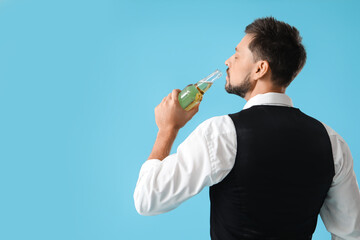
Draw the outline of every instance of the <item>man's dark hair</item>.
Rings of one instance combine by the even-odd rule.
[[[245,32],[247,34],[253,34],[254,37],[249,45],[250,50],[254,56],[254,61],[265,60],[269,63],[272,74],[271,80],[273,81],[276,86],[288,86],[301,70],[305,64],[306,60],[306,52],[304,47],[301,42],[302,38],[297,29],[284,22],[279,21],[272,17],[266,17],[257,19],[246,27]]]

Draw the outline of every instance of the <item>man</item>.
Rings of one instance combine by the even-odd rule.
[[[236,53],[224,62],[228,66],[225,88],[227,92],[238,95],[248,101],[241,112],[212,118],[199,125],[178,148],[175,154],[169,155],[173,143],[180,128],[184,126],[198,111],[199,106],[188,112],[184,111],[178,103],[177,97],[180,90],[173,90],[155,109],[155,118],[159,131],[152,151],[148,160],[142,166],[134,194],[135,206],[138,212],[143,215],[156,215],[172,210],[189,198],[197,194],[206,186],[210,186],[211,216],[211,238],[227,240],[238,239],[294,239],[298,240],[311,239],[316,227],[318,213],[320,214],[327,229],[335,239],[360,239],[360,193],[353,167],[353,160],[348,146],[342,137],[328,126],[305,114],[293,106],[291,99],[285,93],[286,88],[302,69],[306,61],[306,53],[297,29],[271,17],[256,20],[245,28],[246,34],[236,48]]]

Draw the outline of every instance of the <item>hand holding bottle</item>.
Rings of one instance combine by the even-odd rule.
[[[180,89],[174,89],[169,95],[165,97],[162,101],[155,109],[155,120],[157,125],[159,129],[167,131],[174,130],[178,130],[184,126],[199,110],[199,103],[193,106],[195,107],[189,111],[185,111],[181,106],[178,100],[178,96],[181,91]]]
[[[181,91],[180,89],[174,89],[169,95],[165,97],[162,101],[155,109],[155,120],[159,130],[171,131],[172,130],[178,130],[184,126],[199,110],[199,105],[202,99],[204,93],[210,88],[214,81],[222,76],[221,71],[217,70],[205,78],[199,81],[195,84],[191,84],[189,85]]]

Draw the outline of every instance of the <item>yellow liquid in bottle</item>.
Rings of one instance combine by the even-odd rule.
[[[197,104],[202,101],[203,95],[211,86],[213,84],[210,82],[205,82],[199,81],[198,83],[189,85],[179,93],[179,97],[178,98],[181,106],[187,111],[188,111],[193,108]]]

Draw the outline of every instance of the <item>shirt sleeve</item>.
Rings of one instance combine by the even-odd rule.
[[[329,127],[324,124],[328,132],[331,141],[334,160],[335,174],[332,184],[329,190],[320,212],[320,215],[325,226],[332,236],[332,240],[360,240],[360,193],[353,166],[353,159],[350,150],[348,146],[342,137]]]
[[[213,185],[221,181],[231,170],[235,162],[237,141],[235,128],[232,121],[228,115],[208,119],[197,127],[178,147],[176,153],[170,155],[161,161],[156,159],[148,160],[142,165],[134,193],[134,201],[136,210],[139,214],[148,216],[161,214],[169,211],[177,207],[183,202],[200,192],[204,187]]]

